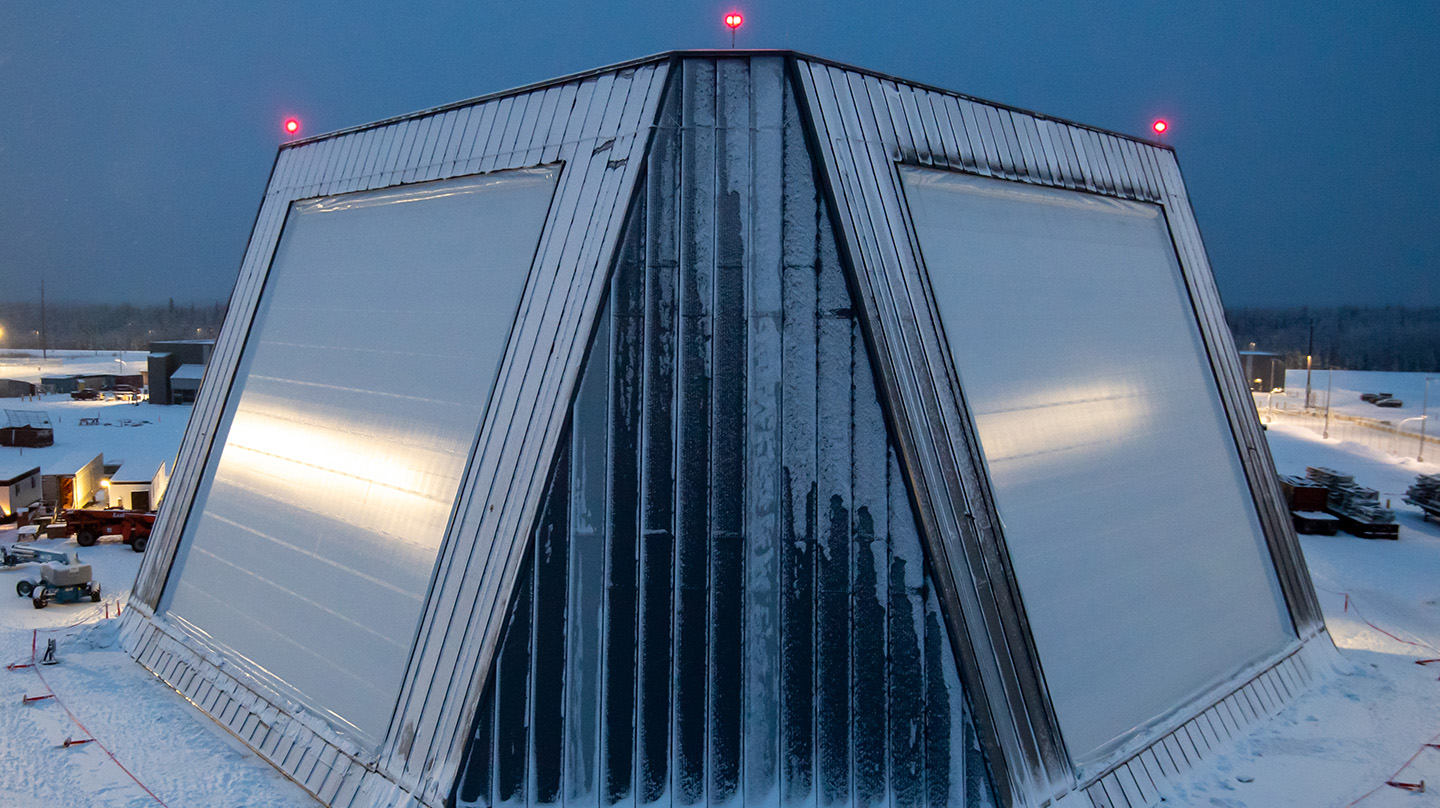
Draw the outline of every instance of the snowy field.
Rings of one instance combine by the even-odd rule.
[[[1425,747],[1440,734],[1440,663],[1419,666],[1416,661],[1440,657],[1440,524],[1426,522],[1399,498],[1418,472],[1440,473],[1440,464],[1421,465],[1359,444],[1322,440],[1306,429],[1275,424],[1268,434],[1280,473],[1302,473],[1306,465],[1326,465],[1355,475],[1359,483],[1378,489],[1400,513],[1400,541],[1366,541],[1346,535],[1301,539],[1335,643],[1335,674],[1165,791],[1166,805],[1231,808],[1440,805],[1440,749]],[[315,801],[138,665],[117,646],[114,617],[127,595],[142,556],[113,541],[82,550],[68,540],[45,540],[36,545],[77,550],[103,586],[104,602],[35,608],[13,593],[15,581],[38,574],[34,564],[0,570],[0,663],[28,661],[33,640],[43,649],[47,638],[56,638],[61,662],[53,667],[0,670],[0,806],[309,806]],[[71,401],[54,395],[42,403],[0,399],[5,408],[46,408],[56,420],[57,450],[97,448],[109,456],[144,453],[173,457],[190,408]],[[1413,794],[1385,785],[1387,780],[1434,783],[1429,794]],[[1409,398],[1400,376],[1419,374],[1382,374],[1379,386]],[[98,416],[111,426],[79,427],[80,414]],[[53,693],[58,697],[26,706],[21,697]],[[98,742],[63,748],[64,739],[94,737]],[[13,526],[0,526],[0,545],[14,539]],[[1363,379],[1357,389],[1375,386]]]
[[[11,379],[38,384],[42,376],[113,373],[119,375],[137,374],[147,367],[147,351],[102,351],[52,350],[45,352],[23,349],[0,349],[0,379]]]

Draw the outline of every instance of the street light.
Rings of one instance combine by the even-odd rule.
[[[1426,419],[1426,415],[1403,419],[1396,427],[1399,436],[1403,441],[1403,425],[1411,421],[1420,421],[1422,429],[1422,441],[1420,450],[1417,456],[1417,461],[1423,461],[1423,429]]]

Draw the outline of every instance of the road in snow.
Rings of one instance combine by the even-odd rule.
[[[1423,522],[1399,497],[1418,471],[1440,472],[1440,465],[1419,466],[1357,445],[1322,440],[1307,430],[1274,425],[1268,434],[1280,473],[1303,473],[1305,465],[1327,465],[1356,476],[1358,482],[1379,489],[1401,513],[1401,541],[1369,541],[1346,536],[1301,539],[1336,645],[1335,674],[1165,790],[1166,805],[1231,808],[1341,807],[1377,788],[1359,806],[1413,806],[1426,804],[1440,784],[1440,751],[1422,746],[1440,733],[1440,665],[1420,666],[1416,660],[1440,656],[1440,525]],[[13,593],[16,580],[37,574],[32,564],[0,572],[0,663],[28,659],[33,630],[58,639],[62,663],[42,672],[62,701],[144,785],[170,806],[308,806],[313,800],[128,657],[114,641],[116,622],[102,619],[125,599],[141,558],[122,544],[108,542],[81,551],[70,541],[51,540],[40,544],[75,549],[93,566],[106,594],[104,604],[54,605],[39,611]],[[0,670],[0,806],[64,805],[139,806],[158,804],[94,744],[61,749],[64,739],[85,736],[53,699],[23,707],[20,697],[47,692],[35,672]],[[148,434],[162,454],[173,454],[179,440],[180,408],[163,408],[168,427],[73,427],[68,401],[45,404],[66,416],[56,435],[64,443],[110,434],[111,440],[129,444]],[[1411,794],[1383,785],[1389,779],[1435,783],[1430,795]],[[0,544],[11,541],[14,527],[0,525]],[[1366,620],[1411,644],[1394,639],[1367,624]]]

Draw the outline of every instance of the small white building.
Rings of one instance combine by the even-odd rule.
[[[141,461],[125,461],[116,472],[111,475],[109,487],[109,502],[111,506],[131,510],[152,511],[158,508],[169,481],[167,462],[161,461]]]

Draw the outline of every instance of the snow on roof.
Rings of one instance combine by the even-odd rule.
[[[28,468],[20,468],[25,464],[21,464],[14,469],[8,471],[0,466],[0,485],[9,485],[40,471],[39,466],[32,466]]]
[[[42,461],[43,473],[47,475],[73,475],[100,457],[103,465],[103,453],[90,449],[70,449],[56,458],[48,458]]]
[[[205,369],[205,365],[201,364],[183,364],[170,377],[171,380],[191,380],[200,381],[203,377]]]
[[[164,460],[147,459],[126,460],[110,477],[112,483],[150,483],[165,464]]]

